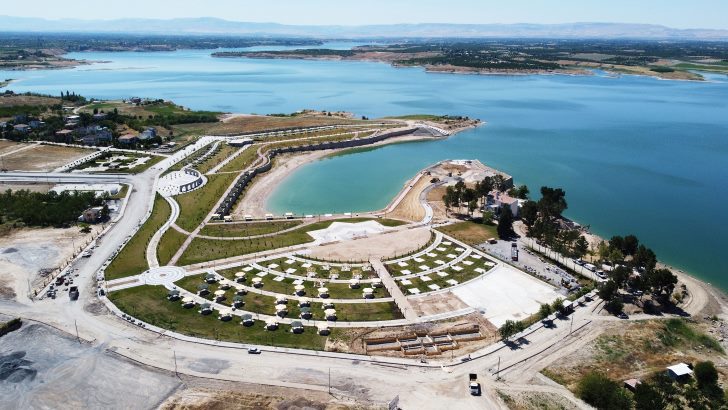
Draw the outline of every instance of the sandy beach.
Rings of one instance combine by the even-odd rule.
[[[251,215],[255,218],[263,218],[268,211],[266,207],[268,200],[272,194],[282,182],[302,166],[333,154],[339,153],[346,150],[325,150],[296,154],[286,154],[277,157],[271,171],[264,173],[256,178],[236,206],[232,214],[234,218],[241,219],[245,215]],[[390,144],[433,139],[429,137],[407,135],[400,137],[393,138],[363,147],[367,148]],[[467,128],[455,130],[452,135]],[[370,210],[375,213],[381,210]]]

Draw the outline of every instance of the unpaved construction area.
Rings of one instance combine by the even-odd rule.
[[[455,311],[467,308],[469,306],[450,292],[442,293],[417,297],[410,297],[409,301],[411,305],[415,310],[419,316],[426,316]]]
[[[365,238],[344,241],[336,243],[312,248],[310,253],[314,258],[337,261],[367,261],[374,258],[388,259],[411,252],[424,246],[430,240],[431,234],[428,228],[417,228],[373,235]]]
[[[90,240],[92,234],[81,233],[77,227],[62,229],[45,228],[41,229],[22,229],[12,232],[9,236],[0,237],[0,299],[12,299],[18,294],[28,291],[28,280],[33,286],[44,279],[37,273],[44,269],[54,269],[70,258],[74,247],[78,248]],[[93,229],[100,229],[99,225]]]
[[[36,146],[13,153],[2,156],[2,162],[4,169],[11,171],[31,171],[46,172],[51,171],[70,162],[95,152],[93,150],[87,149],[57,146],[43,145],[36,145]]]
[[[103,346],[95,347],[79,343],[76,339],[46,326],[37,324],[24,324],[22,328],[0,338],[0,409],[42,409],[65,408],[102,409],[144,409],[155,408],[180,385],[180,381],[171,375],[144,368],[115,357],[104,351]]]
[[[347,398],[338,398],[325,392],[245,383],[238,383],[191,378],[182,376],[186,388],[170,396],[159,408],[166,410],[186,409],[205,410],[209,409],[222,410],[252,410],[257,409],[296,410],[382,409],[382,406],[368,405],[362,402],[356,403]]]

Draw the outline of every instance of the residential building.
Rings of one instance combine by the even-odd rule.
[[[155,128],[150,127],[146,129],[139,135],[139,140],[148,140],[153,139],[157,137],[157,133]]]
[[[66,129],[62,129],[64,130],[60,130],[55,133],[55,137],[56,141],[61,142],[69,142],[73,135],[74,135],[75,131]]]
[[[18,132],[24,133],[28,133],[30,130],[31,129],[29,125],[25,124],[16,124],[18,125],[14,125],[14,130]]]
[[[138,142],[139,141],[139,137],[135,134],[126,134],[121,136],[120,136],[118,140],[120,144],[133,144]]]
[[[98,121],[100,121],[106,119],[107,115],[106,113],[97,113],[93,115],[93,120]]]
[[[512,215],[516,218],[519,214],[519,200],[511,197],[505,193],[494,190],[489,193],[487,197],[487,208],[497,213],[504,207],[508,207],[511,211]]]
[[[99,221],[101,217],[101,212],[103,208],[101,207],[93,207],[85,210],[78,219],[81,222],[91,223],[95,223]]]

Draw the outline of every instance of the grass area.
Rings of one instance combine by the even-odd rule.
[[[202,173],[206,173],[237,151],[241,148],[231,146],[225,143],[221,143],[218,147],[215,153],[209,157],[199,164],[194,167]]]
[[[291,117],[264,116],[260,115],[251,115],[232,118],[224,122],[216,123],[204,123],[182,124],[173,126],[175,134],[192,134],[201,135],[230,134],[248,132],[261,132],[276,129],[333,125],[367,124],[372,122],[358,120],[324,116],[306,115],[302,115]]]
[[[208,143],[192,153],[177,163],[167,169],[163,175],[165,175],[175,171],[180,171],[185,165],[189,164],[197,158],[203,155],[208,152],[211,147],[212,143]]]
[[[316,261],[299,257],[304,260],[291,260],[285,257],[259,263],[263,266],[268,267],[275,265],[279,266],[271,269],[284,273],[291,268],[296,271],[290,273],[300,276],[311,276],[321,280],[332,279],[336,279],[347,280],[356,275],[362,278],[374,278],[378,276],[371,270],[365,272],[361,266],[351,266],[347,267],[332,265],[323,261]]]
[[[287,229],[294,228],[303,222],[299,220],[290,220],[288,221],[254,222],[236,223],[207,224],[201,231],[201,235],[205,235],[219,237],[243,237],[267,234],[278,232]]]
[[[366,303],[337,303],[335,307],[337,314],[337,319],[343,321],[367,321],[390,320],[402,318],[402,314],[393,302],[379,302],[372,300]],[[254,292],[250,292],[243,297],[245,304],[243,309],[250,312],[271,315],[275,315],[276,297],[264,295]],[[203,274],[186,277],[176,282],[177,286],[196,293],[199,285],[205,283]],[[300,317],[301,310],[296,301],[291,298],[287,304],[287,312],[286,317],[295,319]],[[311,303],[311,310],[314,319],[319,320],[324,319],[323,303]],[[236,291],[232,288],[225,292],[225,299],[219,303],[230,306]],[[203,297],[209,300],[213,300],[215,291],[219,290],[219,284],[208,284],[209,293]],[[266,286],[275,282],[266,279],[271,276],[266,276],[264,285],[262,289],[274,292]],[[283,288],[281,295],[288,296],[293,292],[286,292]]]
[[[187,237],[188,236],[172,228],[170,228],[165,232],[160,241],[157,250],[157,255],[160,265],[167,265],[175,254],[183,244]]]
[[[728,64],[723,63],[721,64],[709,64],[687,63],[681,63],[671,67],[673,68],[683,70],[691,70],[711,72],[724,73],[728,73]]]
[[[251,327],[242,326],[237,318],[227,322],[218,321],[216,313],[206,316],[199,315],[197,308],[187,309],[183,308],[179,302],[171,302],[166,299],[167,290],[160,286],[150,286],[146,285],[113,292],[109,294],[109,299],[121,310],[147,323],[190,336],[232,342],[300,348],[315,350],[324,350],[328,338],[336,338],[339,333],[335,327],[331,329],[332,333],[329,337],[319,336],[314,328],[307,327],[302,335],[290,332],[290,325],[280,325],[277,331],[265,331],[263,322],[258,321]]]
[[[217,172],[228,172],[241,171],[245,169],[251,165],[258,156],[257,153],[258,146],[254,145],[253,146],[249,146],[238,155],[219,170]]]
[[[420,266],[424,265],[430,268],[434,268],[440,265],[448,264],[462,253],[465,249],[449,241],[444,240],[434,249],[427,253],[416,256],[412,255],[407,260],[401,261],[402,265],[398,262],[385,262],[385,265],[389,272],[394,276],[407,275],[421,271]]]
[[[180,259],[178,264],[183,266],[208,261],[243,255],[263,251],[308,243],[314,240],[307,232],[324,229],[330,226],[334,220],[316,222],[282,234],[273,236],[240,240],[219,240],[195,238]],[[371,218],[348,218],[334,221],[355,223],[370,220]],[[193,195],[198,191],[194,191],[182,196]],[[178,225],[186,229],[189,223],[185,227],[178,222]],[[400,221],[390,223],[405,223]],[[187,205],[194,206],[194,202]],[[214,175],[210,177],[221,177]],[[209,180],[206,187],[210,185]],[[203,215],[200,221],[205,217]]]
[[[647,320],[620,324],[607,330],[582,351],[589,353],[580,356],[579,360],[556,363],[548,367],[544,373],[562,375],[553,380],[574,390],[579,380],[593,369],[601,369],[611,380],[623,380],[633,377],[642,377],[647,373],[664,371],[665,367],[680,362],[691,363],[697,360],[723,360],[725,354],[719,343],[701,329],[699,325],[678,317],[665,320]]]
[[[218,112],[204,111],[192,111],[168,101],[155,101],[138,105],[116,100],[114,101],[107,101],[91,103],[82,108],[80,112],[93,113],[95,108],[100,112],[111,113],[115,108],[119,114],[147,118],[160,115],[163,116],[192,114],[219,114]]]
[[[424,276],[431,280],[423,280],[422,277],[417,277],[408,279],[410,284],[403,283],[398,279],[397,284],[405,295],[411,294],[410,289],[417,289],[422,293],[431,292],[440,289],[431,289],[429,285],[437,285],[442,289],[454,286],[458,284],[466,282],[484,274],[495,266],[487,266],[485,258],[477,259],[469,256],[459,263],[442,269]],[[449,283],[448,280],[454,280],[458,283]]]
[[[111,195],[110,198],[113,199],[122,199],[126,197],[128,193],[129,185],[127,184],[121,184],[122,187],[116,195]]]
[[[236,177],[236,174],[222,174],[218,175],[210,175],[207,182],[203,187],[188,193],[174,197],[180,206],[180,214],[177,220],[177,225],[190,232],[197,228],[203,221]]]
[[[492,238],[498,238],[497,229],[497,225],[487,225],[470,221],[464,221],[436,228],[441,232],[465,243],[471,245],[476,245],[481,244]]]
[[[171,213],[171,209],[168,203],[159,195],[157,195],[154,202],[154,206],[152,214],[145,222],[139,230],[134,236],[124,247],[121,251],[107,268],[105,272],[105,276],[106,280],[110,280],[135,275],[145,271],[148,267],[146,256],[146,247],[154,234],[167,220]]]

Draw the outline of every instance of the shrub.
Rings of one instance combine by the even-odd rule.
[[[584,376],[580,381],[578,387],[578,391],[579,397],[587,403],[598,409],[613,410],[632,409],[632,400],[625,390],[617,383],[600,373],[592,372]]]

